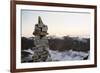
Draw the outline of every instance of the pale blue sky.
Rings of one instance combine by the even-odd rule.
[[[21,11],[22,19],[21,17],[22,21],[21,23],[22,25],[22,36],[29,37],[33,36],[32,33],[33,33],[35,24],[39,23],[38,22],[38,16],[41,16],[42,20],[44,24],[48,25],[48,31],[49,35],[53,35],[61,37],[62,36],[70,36],[85,37],[89,37],[90,31],[90,23],[91,25],[90,20],[90,13],[86,13],[70,12],[60,12],[56,11],[58,12],[47,11],[43,11],[39,10],[41,11],[29,10],[23,10]]]

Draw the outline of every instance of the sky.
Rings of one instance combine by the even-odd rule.
[[[44,24],[48,26],[48,31],[49,35],[47,36],[56,36],[60,37],[65,36],[82,37],[89,37],[90,31],[90,13],[80,12],[82,13],[78,12],[74,12],[66,11],[67,12],[61,11],[63,12],[59,11],[45,11],[41,10],[43,11],[39,10],[37,11],[35,10],[21,10],[21,24],[22,30],[21,28],[22,33],[21,31],[21,36],[28,37],[30,37],[35,36],[31,34],[33,33],[35,24],[39,23],[38,22],[38,16],[40,16]]]

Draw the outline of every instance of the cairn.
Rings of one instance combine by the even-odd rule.
[[[40,16],[38,18],[38,24],[35,24],[35,29],[33,33],[33,34],[35,37],[34,38],[34,42],[35,46],[34,49],[33,62],[43,62],[51,60],[50,58],[49,47],[48,38],[45,36],[49,34],[47,32],[48,28],[47,25],[44,25]]]

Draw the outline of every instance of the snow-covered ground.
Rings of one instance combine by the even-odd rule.
[[[87,53],[79,51],[81,52],[73,51],[74,50],[64,51],[65,52],[53,51],[53,50],[49,50],[51,56],[52,61],[67,61],[67,60],[71,60],[72,61],[72,60],[84,60],[85,59],[86,60],[86,59],[89,59],[89,52]],[[31,49],[25,50],[24,51],[29,52],[31,54],[24,58],[23,60],[28,61],[29,60],[29,61],[32,60],[32,56],[34,53]],[[85,58],[87,58],[85,59]]]
[[[54,51],[50,50],[51,57],[53,61],[60,61],[73,60],[82,60],[90,54],[82,52],[73,51],[71,50],[62,52]]]

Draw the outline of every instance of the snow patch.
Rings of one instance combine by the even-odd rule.
[[[71,50],[62,52],[57,51],[49,50],[49,52],[51,56],[52,61],[66,61],[79,60],[84,60],[85,57],[87,61],[88,58],[89,60],[89,52],[87,53],[79,51],[80,52]],[[27,61],[32,60],[32,56],[34,55],[34,51],[30,49],[26,50],[23,51],[28,52],[31,54],[29,56],[24,58],[23,60]]]
[[[79,52],[70,50],[68,51],[61,52],[49,50],[49,51],[51,55],[52,60],[55,61],[60,61],[73,60],[83,60],[84,58],[85,57],[86,57],[90,54],[83,52]]]

